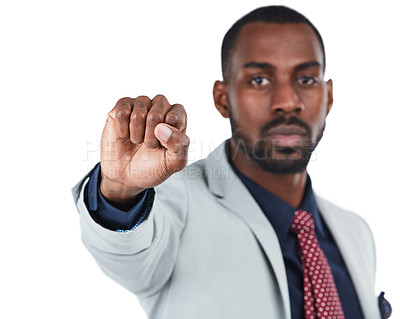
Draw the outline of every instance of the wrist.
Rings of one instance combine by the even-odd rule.
[[[100,191],[103,196],[109,201],[116,204],[121,205],[126,205],[131,203],[135,200],[139,193],[141,193],[145,188],[140,188],[130,187],[124,184],[117,181],[112,180],[108,178],[102,174],[100,184]]]

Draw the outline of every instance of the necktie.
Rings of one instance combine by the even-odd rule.
[[[308,212],[301,210],[297,210],[291,226],[291,231],[297,234],[300,258],[303,266],[304,288],[304,301],[305,315],[306,319],[345,319],[344,314],[331,271],[330,267],[324,253],[320,247],[314,231],[314,221],[312,217]]]

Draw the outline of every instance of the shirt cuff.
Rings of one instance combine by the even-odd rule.
[[[100,162],[94,169],[91,177],[85,189],[85,202],[92,218],[99,224],[108,229],[123,232],[136,229],[144,220],[146,220],[153,204],[155,192],[153,188],[147,189],[143,192],[139,201],[130,209],[126,211],[119,209],[110,204],[100,191],[100,183],[101,173]]]

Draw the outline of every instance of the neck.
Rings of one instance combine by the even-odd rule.
[[[266,190],[277,196],[295,208],[299,208],[302,202],[304,195],[307,176],[306,171],[293,174],[276,174],[265,171],[254,161],[246,158],[242,151],[238,149],[231,139],[230,148],[230,157],[232,165],[244,175]],[[235,157],[231,155],[235,153]]]

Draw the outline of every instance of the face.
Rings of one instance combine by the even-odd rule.
[[[321,138],[325,125],[325,119],[333,102],[331,81],[323,82],[323,61],[322,50],[316,36],[307,24],[282,24],[255,22],[244,26],[239,34],[231,60],[230,76],[225,82],[217,82],[214,88],[215,103],[222,115],[230,118],[232,129],[232,143],[249,159],[256,163],[265,171],[280,174],[295,173],[304,171],[312,153]]]

